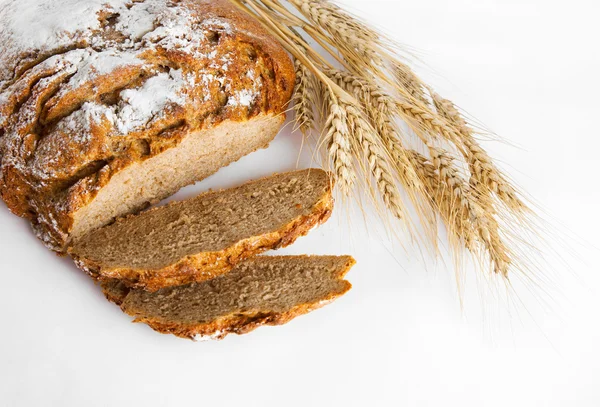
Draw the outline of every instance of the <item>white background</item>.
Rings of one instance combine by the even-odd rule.
[[[355,288],[334,304],[282,327],[264,327],[245,337],[232,336],[221,342],[196,343],[154,333],[147,326],[129,324],[130,319],[103,298],[98,288],[67,260],[56,257],[35,240],[26,223],[0,208],[1,335],[0,340],[0,406],[174,406],[179,405],[314,406],[600,406],[600,252],[591,246],[600,246],[598,170],[600,95],[600,7],[597,0],[490,0],[346,1],[352,9],[419,51],[428,68],[419,71],[442,92],[518,147],[495,143],[485,144],[520,184],[559,222],[566,226],[555,233],[553,252],[571,267],[547,257],[551,266],[542,270],[543,285],[532,293],[515,281],[516,295],[500,301],[483,285],[469,284],[464,311],[460,307],[452,272],[442,264],[427,267],[414,249],[402,249],[373,232],[366,234],[361,218],[352,218],[349,228],[342,205],[333,220],[283,252],[353,254],[359,262],[349,277]],[[209,187],[222,187],[274,172],[295,168],[301,138],[284,131],[268,150],[256,153],[178,196],[190,196]],[[580,259],[575,260],[559,240],[568,242]],[[302,166],[311,165],[308,152],[300,160]]]

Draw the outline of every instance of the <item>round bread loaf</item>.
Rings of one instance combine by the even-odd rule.
[[[295,80],[293,65],[282,47],[260,27],[259,23],[224,0],[6,0],[0,6],[0,42],[4,45],[0,60],[0,194],[11,211],[30,220],[39,237],[52,249],[62,253],[74,240],[120,216],[137,211],[215,172],[220,168],[259,148],[265,147],[274,138],[285,118],[283,113],[290,99]]]

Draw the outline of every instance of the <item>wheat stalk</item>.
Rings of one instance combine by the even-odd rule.
[[[332,90],[327,89],[325,97],[327,106],[327,119],[324,127],[326,132],[324,143],[327,145],[327,150],[333,166],[333,170],[336,176],[337,184],[344,196],[350,196],[352,190],[354,186],[356,175],[353,167],[352,158],[351,135],[348,120],[348,114]]]
[[[330,2],[314,0],[290,0],[290,2],[312,21],[324,28],[333,35],[340,35],[343,39],[357,40],[366,42],[375,41],[379,38],[379,34],[361,22],[356,19],[336,5]]]
[[[354,135],[361,146],[364,154],[366,158],[380,194],[386,206],[390,211],[394,217],[400,219],[404,218],[404,207],[401,200],[399,191],[394,181],[393,173],[389,164],[387,154],[378,141],[376,137],[376,132],[366,119],[361,111],[354,106],[346,103],[344,107],[347,110],[349,122]]]
[[[435,106],[438,112],[448,120],[454,124],[458,130],[464,145],[465,157],[469,165],[471,173],[471,182],[474,187],[481,191],[481,190],[495,193],[507,205],[512,209],[521,210],[527,208],[518,195],[516,189],[507,181],[505,177],[495,165],[493,161],[486,151],[479,145],[474,136],[474,132],[452,102],[443,98],[432,90],[430,92]]]
[[[422,200],[426,193],[424,186],[413,167],[401,142],[400,131],[395,123],[393,98],[384,92],[380,87],[375,84],[348,72],[335,69],[326,69],[325,73],[345,90],[354,95],[361,104],[372,126],[376,131],[374,135],[375,142],[373,144],[379,145],[393,161],[387,165],[394,168],[398,179],[407,192],[422,219],[427,221],[425,226],[432,225],[432,218],[429,212],[423,209]],[[388,183],[391,183],[393,176],[387,175]]]
[[[330,43],[342,53],[353,70],[358,71],[365,65],[372,69],[382,64],[383,60],[376,49],[380,38],[379,34],[332,3],[327,1],[307,0],[289,0],[309,21],[329,35],[328,39]]]
[[[424,156],[413,150],[409,150],[407,153],[409,159],[426,188],[431,199],[431,203],[437,210],[447,228],[450,235],[463,242],[463,246],[471,251],[475,250],[474,242],[475,238],[471,232],[471,228],[469,219],[458,215],[457,209],[455,208],[456,198],[452,188],[448,188],[448,181],[441,178],[435,166]]]
[[[426,105],[428,104],[425,94],[425,86],[419,78],[414,73],[411,68],[402,62],[398,61],[392,61],[392,70],[398,85],[402,87],[406,92],[410,96]]]
[[[485,210],[484,205],[472,191],[467,181],[459,174],[459,170],[453,165],[454,159],[445,151],[435,147],[431,148],[432,162],[444,184],[449,188],[455,201],[447,202],[451,206],[458,206],[452,211],[451,216],[461,219],[461,235],[471,242],[475,235],[487,251],[493,263],[495,272],[506,275],[511,261],[499,236],[498,223],[492,220]],[[470,230],[464,227],[466,225],[470,225]]]
[[[308,136],[312,130],[323,128],[322,146],[339,188],[344,196],[350,196],[357,185],[370,185],[371,196],[380,196],[390,215],[408,222],[407,210],[401,197],[399,185],[405,190],[413,203],[424,226],[436,231],[436,217],[443,221],[454,248],[462,247],[490,265],[497,274],[508,277],[510,270],[528,269],[515,254],[507,230],[514,231],[528,212],[520,194],[477,141],[477,133],[451,101],[442,97],[420,79],[400,55],[401,47],[363,22],[328,0],[230,0],[238,7],[256,16],[263,25],[294,56],[297,76],[294,98],[297,128]],[[314,112],[319,100],[324,103],[324,114],[315,117]],[[417,139],[410,141],[400,124],[404,122]],[[308,36],[320,46],[320,53],[309,44]],[[432,243],[437,246],[439,237],[432,233]],[[497,210],[501,203],[506,211]]]
[[[398,188],[395,182],[392,167],[389,162],[388,154],[382,147],[378,137],[378,133],[369,118],[373,119],[373,111],[369,110],[368,114],[352,103],[341,101],[342,105],[347,113],[348,124],[366,159],[380,195],[385,205],[395,217],[400,219],[404,218],[404,208]],[[362,102],[362,106],[371,101],[370,86],[366,83],[336,70],[331,69],[325,72],[329,76],[350,93],[355,95],[359,102]]]
[[[314,85],[314,78],[311,72],[299,61],[295,59],[296,81],[293,97],[294,106],[296,117],[296,128],[298,129],[305,135],[309,134],[311,130],[315,127],[314,107],[317,102],[316,93]]]
[[[491,261],[495,273],[507,276],[512,261],[510,251],[501,239],[498,224],[479,200],[477,194],[473,193],[469,184],[460,174],[458,169],[453,164],[454,159],[446,151],[436,148],[431,148],[432,159],[428,160],[417,152],[411,150],[410,155],[419,175],[423,180],[449,231],[457,239],[461,240],[466,248],[476,254],[478,249],[478,243],[486,250]]]

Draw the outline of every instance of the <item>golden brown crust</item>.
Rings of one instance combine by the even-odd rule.
[[[101,263],[78,257],[76,253],[70,252],[77,266],[97,281],[102,281],[120,280],[124,285],[134,288],[140,288],[150,291],[156,291],[165,287],[209,280],[226,273],[242,261],[269,250],[285,247],[295,242],[299,237],[304,236],[312,229],[328,220],[333,210],[333,199],[330,185],[320,201],[315,204],[309,215],[301,216],[293,220],[278,230],[264,235],[252,237],[238,242],[234,245],[220,252],[206,252],[185,258],[174,264],[164,268],[153,270],[146,270],[123,268],[106,268]]]
[[[130,289],[119,281],[117,280],[106,280],[102,282],[101,281],[100,285],[105,296],[109,301],[114,303],[119,306],[121,306],[128,293]]]
[[[8,49],[0,58],[0,67],[4,69],[0,76],[0,194],[11,211],[30,220],[39,235],[49,247],[62,253],[69,238],[75,212],[91,202],[114,175],[133,164],[148,159],[176,146],[190,133],[218,125],[226,120],[245,121],[260,114],[282,114],[290,100],[294,82],[293,65],[282,47],[261,28],[260,24],[234,7],[226,0],[145,0],[117,10],[106,10],[98,14],[102,28],[73,33],[70,43],[55,49]],[[142,38],[127,38],[124,31],[119,31],[119,15],[142,9],[146,2],[156,6],[148,12],[156,14],[155,28]],[[133,108],[148,84],[161,85],[160,91],[171,86],[177,89],[156,102],[148,121],[136,126],[143,113]],[[181,38],[168,31],[169,23],[178,29],[184,26],[189,28]],[[0,30],[0,38],[10,48],[12,44],[5,30]]]
[[[352,288],[351,284],[343,279],[348,272],[356,263],[352,257],[346,256],[346,265],[341,269],[336,277],[344,283],[342,288],[335,292],[330,293],[327,297],[321,299],[317,302],[298,304],[288,311],[283,313],[273,312],[237,312],[218,319],[205,324],[185,325],[164,322],[131,313],[122,307],[123,311],[136,318],[133,322],[146,324],[159,333],[170,334],[186,339],[197,340],[211,339],[220,340],[229,334],[243,335],[250,332],[261,326],[267,325],[272,326],[285,324],[297,317],[311,312],[332,302],[346,293]],[[127,294],[127,289],[123,286],[117,286],[117,291],[112,284],[104,284],[103,291],[108,300],[121,306]]]

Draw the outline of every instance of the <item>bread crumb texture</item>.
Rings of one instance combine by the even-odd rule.
[[[246,121],[263,113],[279,114],[284,110],[293,89],[293,67],[284,50],[250,17],[240,12],[225,0],[6,0],[0,6],[0,42],[4,45],[0,60],[0,194],[12,212],[28,219],[48,246],[57,250],[66,242],[73,223],[73,214],[89,203],[114,175],[133,164],[147,160],[179,144],[191,132],[212,128],[224,121]]]
[[[238,265],[229,273],[206,282],[169,287],[152,293],[141,289],[129,289],[117,280],[107,281],[102,285],[106,298],[120,306],[124,312],[134,317],[136,322],[142,322],[159,332],[195,340],[221,339],[230,334],[245,334],[263,325],[282,325],[298,316],[327,305],[350,290],[351,284],[343,278],[355,263],[351,256],[257,256]]]
[[[268,177],[226,190],[205,193],[191,199],[155,208],[140,214],[123,218],[113,224],[91,232],[78,241],[69,251],[78,266],[96,280],[116,279],[128,286],[153,291],[169,286],[209,280],[226,273],[242,261],[265,251],[287,246],[329,218],[333,208],[331,176],[322,170],[308,169]]]

